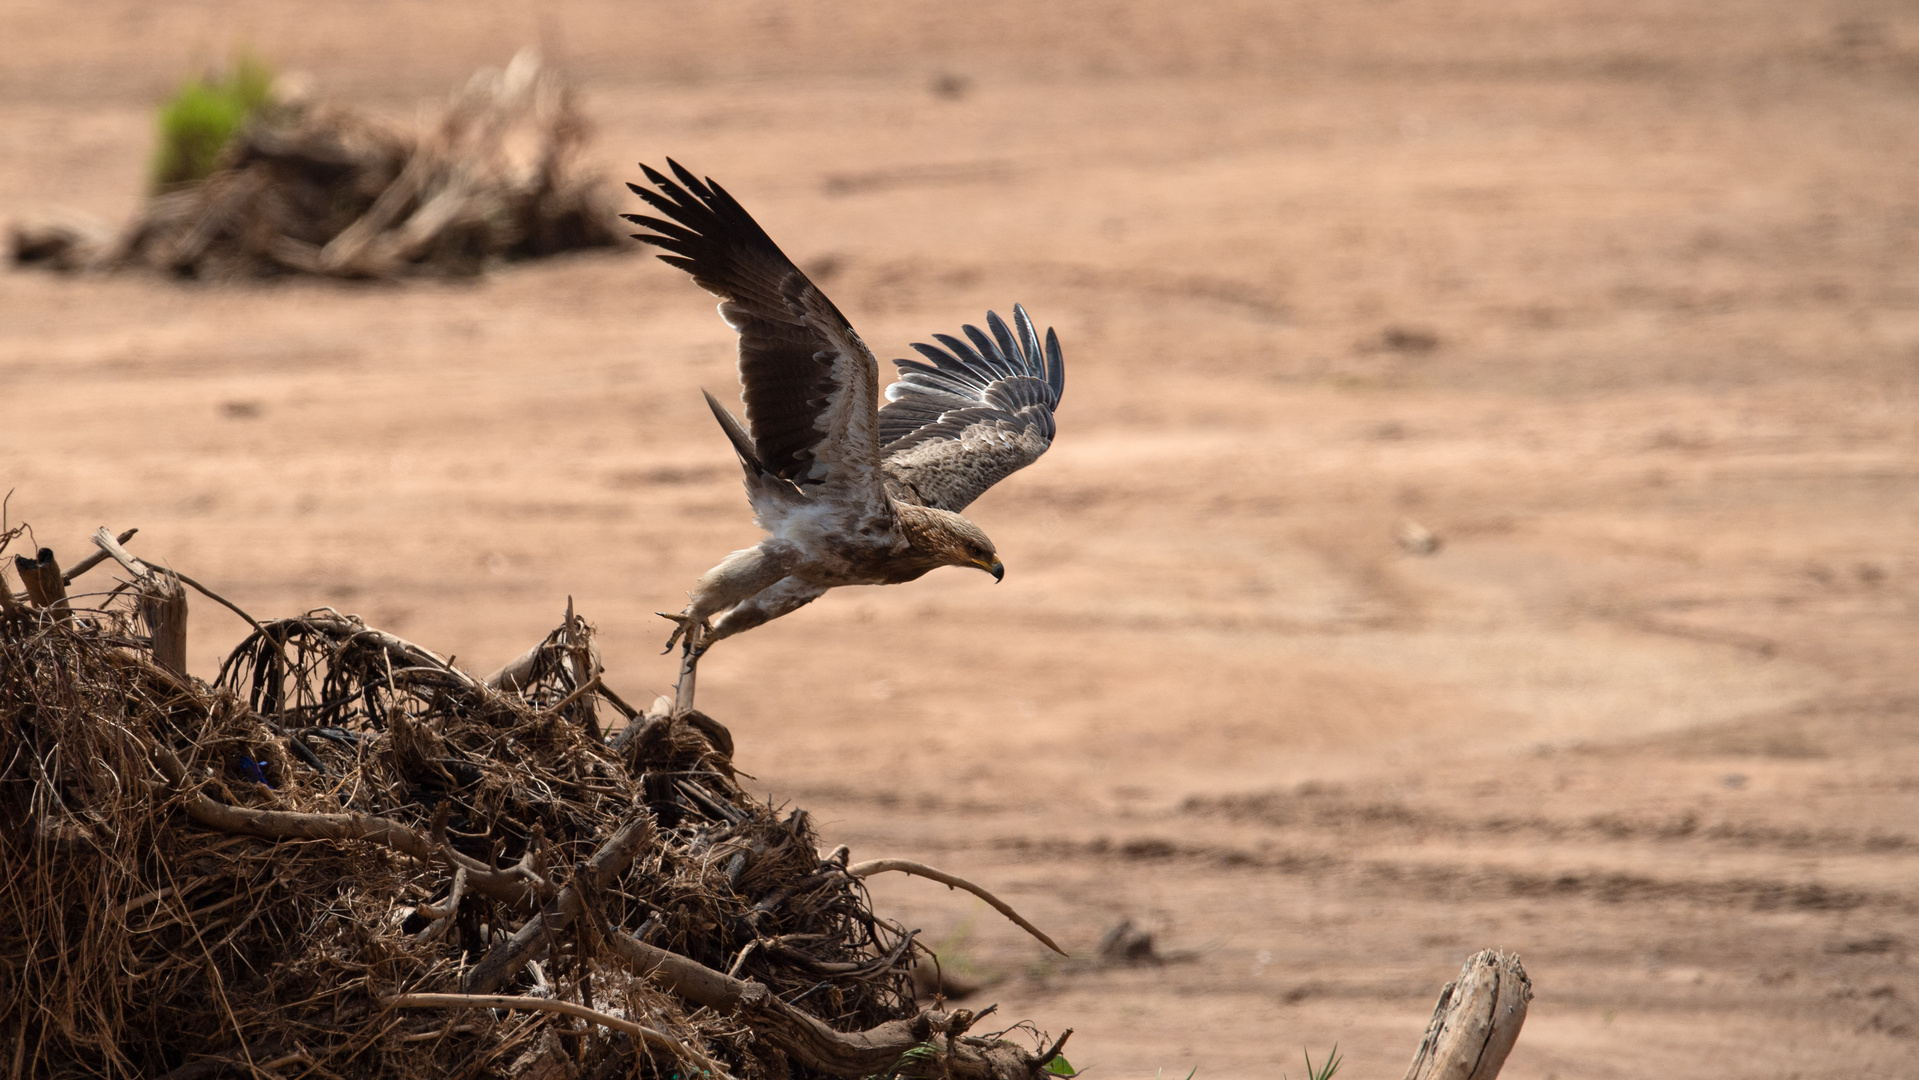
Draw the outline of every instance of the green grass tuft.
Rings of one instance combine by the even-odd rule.
[[[242,53],[225,73],[188,80],[159,111],[159,144],[153,164],[152,181],[156,190],[201,180],[211,173],[221,151],[252,115],[272,105],[273,72],[268,65],[254,57]]]
[[[1303,1052],[1305,1059],[1308,1080],[1332,1080],[1341,1063],[1336,1042],[1321,1067],[1316,1069],[1312,1062],[1309,1052]]]

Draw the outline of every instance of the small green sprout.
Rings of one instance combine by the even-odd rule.
[[[272,105],[273,72],[264,62],[242,53],[225,73],[190,79],[159,110],[159,142],[152,169],[152,185],[158,190],[205,179],[212,172],[222,150],[250,117]]]
[[[1308,1080],[1332,1080],[1341,1063],[1341,1059],[1338,1053],[1336,1042],[1321,1066],[1316,1068],[1312,1062],[1309,1051],[1302,1051],[1305,1061]]]

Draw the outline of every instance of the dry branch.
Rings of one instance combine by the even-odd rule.
[[[1051,938],[986,889],[958,876],[915,861],[899,859],[877,859],[848,866],[847,872],[851,877],[862,878],[883,872],[894,871],[927,878],[954,888],[962,889],[979,897],[1054,952],[1062,956],[1068,955]]]
[[[651,1042],[692,1061],[713,1075],[730,1080],[730,1074],[704,1054],[663,1032],[571,1002],[522,996],[430,993],[414,993],[395,996],[384,1000],[383,1004],[395,1008],[500,1008],[553,1013],[580,1018]]]
[[[638,973],[682,997],[726,1015],[743,1015],[789,1058],[812,1070],[838,1076],[868,1076],[897,1062],[903,1054],[937,1035],[962,1036],[976,1014],[961,1010],[950,1013],[928,1010],[908,1019],[893,1020],[864,1031],[840,1032],[770,994],[765,986],[726,975],[608,927],[603,931],[615,952]],[[1038,1071],[1033,1056],[1008,1054],[1004,1045],[982,1040],[966,1040],[948,1063],[953,1075],[980,1078],[1029,1077]]]
[[[1517,956],[1485,950],[1468,959],[1457,980],[1443,987],[1427,1030],[1404,1080],[1495,1080],[1522,1029],[1532,992],[1531,983]]]

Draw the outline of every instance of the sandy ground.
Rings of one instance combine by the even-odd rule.
[[[1280,1077],[1337,1042],[1351,1077],[1399,1076],[1439,986],[1478,947],[1520,952],[1539,990],[1509,1078],[1919,1076],[1919,258],[1919,15],[1897,3],[925,4],[127,4],[11,0],[0,14],[0,214],[66,205],[117,220],[138,205],[155,104],[182,72],[240,40],[363,105],[406,117],[526,42],[543,41],[584,83],[610,177],[670,154],[730,186],[885,356],[1019,300],[1062,335],[1070,377],[1055,450],[973,507],[1009,566],[1004,585],[957,569],[889,590],[847,590],[714,651],[702,672],[702,706],[731,725],[764,791],[810,809],[859,856],[916,856],[996,886],[1082,959],[1059,962],[961,896],[909,879],[878,881],[877,899],[989,988],[1005,1017],[1076,1029],[1068,1056],[1100,1077]],[[0,479],[19,518],[70,560],[103,523],[262,615],[331,604],[487,670],[553,626],[570,594],[600,629],[615,687],[643,701],[671,681],[660,619],[702,569],[755,538],[727,449],[697,393],[732,386],[730,338],[703,292],[652,259],[600,255],[506,268],[472,284],[200,286],[139,278],[0,273]],[[1121,917],[1151,927],[1169,964],[1116,970],[1083,959]],[[201,604],[191,662],[207,674],[240,624]],[[1422,557],[1392,539],[1411,519],[1444,541]]]

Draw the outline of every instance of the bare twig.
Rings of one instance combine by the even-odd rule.
[[[596,692],[621,712],[629,723],[637,719],[641,714],[602,682],[596,688]]]
[[[879,859],[861,862],[848,867],[846,873],[856,878],[864,878],[883,872],[894,871],[927,878],[954,888],[959,888],[978,896],[1053,951],[1063,956],[1068,955],[1048,936],[1019,914],[1010,906],[982,887],[957,876],[919,862],[900,859]]]
[[[484,677],[481,681],[488,688],[503,692],[515,692],[534,684],[549,666],[545,661],[558,653],[561,631],[556,630],[498,669]]]
[[[419,943],[427,943],[438,939],[452,923],[456,917],[467,886],[468,873],[464,866],[456,869],[449,896],[443,906],[424,904],[418,905],[417,911],[433,920],[430,925],[416,934],[414,940]]]
[[[755,939],[742,947],[733,963],[729,967],[726,973],[729,977],[738,977],[740,971],[751,954],[760,944],[760,939]]]
[[[730,1074],[706,1054],[663,1032],[572,1002],[558,999],[483,994],[409,993],[383,999],[382,1004],[394,1008],[494,1008],[557,1013],[582,1019],[650,1042],[696,1063],[716,1077],[730,1078]]]
[[[92,538],[92,542],[99,548],[101,553],[112,558],[131,574],[140,579],[148,577],[151,571],[147,564],[130,553],[113,536],[104,526],[98,529]]]
[[[1036,1059],[1035,1070],[1044,1070],[1046,1066],[1059,1056],[1065,1044],[1072,1034],[1074,1029],[1068,1028],[1063,1031],[1049,1048]]]
[[[168,572],[185,584],[227,608],[247,622],[257,631],[262,629],[261,624],[243,610],[224,597],[184,574],[170,570]]]
[[[551,711],[555,713],[561,713],[576,701],[588,694],[600,688],[600,677],[596,674],[590,680],[573,691],[552,707]],[[593,732],[595,736],[597,739],[597,732]]]
[[[565,622],[569,661],[576,688],[554,711],[563,711],[585,693],[599,685],[602,667],[597,647],[593,643],[591,630],[584,619],[574,613],[573,600],[569,595]],[[589,702],[581,711],[581,725],[595,741],[603,739],[597,720],[596,709]]]

